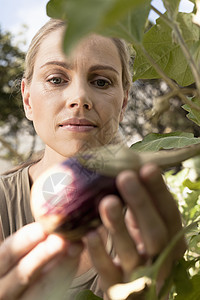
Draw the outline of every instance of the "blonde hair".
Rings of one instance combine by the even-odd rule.
[[[63,27],[64,29],[66,26],[66,22],[62,20],[54,19],[50,19],[36,34],[32,40],[32,41],[27,52],[25,60],[25,67],[24,78],[26,78],[29,84],[31,82],[33,74],[35,61],[39,48],[43,40],[53,31]],[[131,86],[132,78],[130,70],[130,56],[129,52],[128,47],[124,41],[118,38],[111,38],[111,39],[117,47],[121,62],[122,66],[122,77],[123,89],[125,90],[129,90],[130,86]]]
[[[36,60],[36,56],[38,52],[40,46],[44,39],[53,31],[59,28],[65,27],[66,25],[67,24],[63,21],[62,20],[50,19],[45,25],[41,27],[39,31],[36,33],[31,42],[26,55],[25,60],[25,65],[24,78],[26,78],[29,84],[31,82],[33,74],[35,61]]]

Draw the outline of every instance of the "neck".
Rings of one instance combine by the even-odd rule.
[[[29,174],[31,182],[32,185],[34,182],[42,173],[55,164],[59,163],[67,159],[69,157],[65,157],[56,152],[47,146],[45,148],[44,154],[41,160],[38,162],[32,165],[29,169]]]

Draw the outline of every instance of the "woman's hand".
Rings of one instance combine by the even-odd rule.
[[[60,237],[56,235],[46,235],[38,223],[32,223],[22,228],[14,234],[1,243],[0,250],[0,299],[13,300],[13,299],[28,300],[40,300],[61,299],[66,293],[76,272],[79,261],[79,257],[82,250],[82,244],[71,244]]]
[[[159,169],[154,165],[147,165],[141,168],[139,174],[129,171],[125,171],[119,174],[117,178],[117,185],[121,195],[127,207],[125,217],[121,201],[114,195],[107,196],[101,201],[99,209],[103,224],[112,236],[113,244],[116,255],[113,259],[108,255],[103,245],[100,235],[96,232],[92,232],[87,235],[87,242],[89,251],[93,262],[100,276],[102,289],[105,291],[111,286],[120,282],[126,282],[136,267],[152,260],[159,255],[172,238],[181,228],[181,220],[179,212],[175,202],[164,182]],[[164,279],[170,270],[173,262],[182,256],[187,246],[183,238],[173,251],[164,266],[160,274],[159,279],[158,286],[161,286]]]

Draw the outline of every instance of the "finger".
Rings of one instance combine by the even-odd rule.
[[[68,246],[68,251],[65,253],[57,257],[49,264],[44,268],[42,274],[37,279],[31,287],[31,288],[26,291],[20,299],[21,300],[33,300],[38,299],[37,295],[41,297],[39,299],[46,300],[65,299],[68,300],[72,299],[68,291],[74,278],[78,268],[79,263],[80,255],[84,247],[80,244],[72,244]]]
[[[129,208],[126,210],[125,217],[125,223],[128,231],[130,235],[135,242],[137,249],[137,250],[142,257],[145,258],[145,252],[143,240],[141,234],[141,233],[134,218],[132,213]]]
[[[141,232],[147,254],[151,256],[157,254],[164,248],[167,243],[168,239],[168,234],[167,229],[161,217],[156,210],[151,198],[142,184],[137,175],[137,174],[131,171],[124,171],[118,175],[116,183],[122,196],[124,200],[127,204],[134,216]]]
[[[167,228],[168,228],[169,236],[172,237],[182,228],[181,216],[175,201],[174,200],[172,195],[168,189],[164,181],[159,168],[157,166],[149,164],[143,167],[140,172],[140,176],[152,197],[156,207],[165,223]],[[179,253],[181,248],[184,252],[186,248],[185,239],[182,239],[179,244]]]
[[[134,241],[129,234],[124,220],[124,216],[123,209],[120,199],[115,196],[111,195],[104,198],[101,202],[99,208],[100,213],[102,221],[105,226],[111,234],[114,247],[116,253],[120,262],[120,264],[124,272],[129,274],[135,267],[141,263],[141,259],[136,248]]]
[[[1,277],[5,274],[25,255],[38,244],[38,243],[46,238],[46,235],[43,230],[40,224],[36,223],[32,223],[22,228],[14,234],[6,239],[1,245],[0,248],[0,262],[1,260],[0,269],[0,277]]]
[[[25,256],[21,259],[15,267],[1,279],[0,284],[0,292],[4,297],[2,298],[10,299],[14,299],[24,291],[36,278],[44,266],[49,262],[57,255],[61,254],[65,251],[67,246],[65,241],[59,237],[55,235],[49,235],[46,240],[40,243]],[[12,285],[10,284],[12,281]]]
[[[179,230],[181,226],[180,215],[177,206],[171,194],[167,188],[165,184],[159,169],[157,166],[151,165],[145,165],[140,171],[140,176],[143,182],[152,196],[157,209],[161,215],[167,226],[169,226],[169,231],[173,233],[175,231],[177,231],[177,227]]]
[[[106,250],[100,236],[97,231],[92,231],[87,234],[85,238],[86,243],[92,262],[100,277],[101,281],[101,287],[103,291],[106,291],[110,286],[115,284],[121,282],[123,277],[122,274],[121,269],[116,266],[113,262],[111,258],[106,251]]]

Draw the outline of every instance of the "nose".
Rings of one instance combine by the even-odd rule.
[[[91,106],[88,102],[87,104],[86,101],[79,99],[81,98],[76,98],[78,99],[75,99],[72,101],[71,102],[69,105],[70,108],[82,108],[82,107],[86,109],[87,110],[91,110]]]
[[[87,86],[87,83],[86,83],[78,81],[71,87],[72,89],[71,95],[69,98],[67,102],[67,106],[70,108],[78,109],[82,109],[91,110],[93,105],[92,101],[90,98],[90,93]]]

